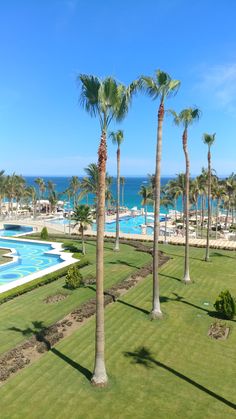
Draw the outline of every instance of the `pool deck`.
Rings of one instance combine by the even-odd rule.
[[[11,224],[24,225],[30,226],[34,227],[36,231],[40,231],[45,225],[50,233],[55,234],[68,234],[69,230],[69,225],[50,224],[49,220],[21,220],[23,221],[11,222]],[[227,240],[223,239],[210,239],[210,248],[219,249],[232,250],[236,250],[236,241]],[[143,241],[153,241],[153,236],[142,234],[132,234],[124,233],[120,232],[120,238],[127,239]],[[173,236],[171,237],[167,237],[167,243],[177,245],[185,245],[185,238],[180,236]],[[198,239],[189,237],[189,242],[190,246],[199,247],[206,247],[206,239]],[[97,233],[91,230],[87,230],[85,235],[95,237]],[[105,237],[115,238],[115,233],[109,232],[105,232]],[[159,236],[159,242],[162,243],[166,242],[164,236]],[[73,228],[71,228],[71,233],[75,234]]]

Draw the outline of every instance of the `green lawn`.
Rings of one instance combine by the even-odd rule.
[[[236,363],[236,341],[235,322],[228,322],[232,328],[228,341],[214,341],[207,337],[208,326],[215,320],[208,314],[213,310],[213,304],[216,297],[223,288],[228,288],[236,295],[235,276],[235,254],[224,251],[211,251],[211,262],[207,263],[203,261],[204,249],[190,248],[191,271],[194,284],[187,286],[180,282],[183,271],[183,256],[184,248],[179,246],[161,246],[173,258],[161,268],[161,293],[162,307],[165,317],[160,321],[150,321],[146,312],[150,310],[152,282],[150,276],[131,290],[119,301],[106,308],[106,359],[110,385],[105,389],[96,389],[91,386],[89,380],[93,366],[94,348],[94,319],[90,320],[71,336],[60,343],[37,362],[23,370],[0,389],[1,409],[1,418],[60,418],[64,419],[71,418],[192,418],[236,418],[234,409],[236,381],[235,367]],[[37,320],[41,320],[43,316],[38,316]]]
[[[25,339],[22,335],[12,329],[16,328],[25,330],[26,329],[32,327],[32,322],[40,320],[47,326],[64,317],[64,316],[90,298],[94,297],[94,291],[86,287],[71,291],[64,288],[66,278],[62,277],[56,281],[25,294],[7,302],[0,306],[0,354],[13,347]],[[108,288],[113,284],[119,282],[127,277],[134,271],[151,260],[151,256],[145,253],[137,252],[132,246],[122,245],[119,253],[113,251],[113,243],[105,243],[105,276],[104,287]],[[95,258],[96,242],[90,242],[86,244],[87,256],[92,264],[80,269],[85,279],[87,275],[95,276]],[[47,304],[43,301],[49,296],[59,293],[67,293],[68,297],[59,303],[53,304]],[[80,247],[80,243],[72,242]],[[81,257],[80,253],[74,256]]]

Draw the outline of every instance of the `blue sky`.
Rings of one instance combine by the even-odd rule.
[[[206,147],[201,140],[203,132],[216,133],[216,142],[212,150],[213,165],[219,175],[226,175],[235,170],[236,90],[236,33],[235,28],[236,2],[232,0],[219,1],[201,0],[194,2],[187,0],[142,0],[89,0],[6,0],[1,2],[0,27],[0,118],[1,166],[7,173],[16,172],[25,175],[83,175],[83,168],[91,162],[95,162],[100,133],[97,120],[90,117],[78,104],[79,89],[76,84],[76,75],[80,73],[94,74],[101,77],[112,75],[124,83],[129,83],[141,74],[152,75],[155,69],[161,68],[182,83],[177,96],[166,101],[166,108],[173,108],[177,111],[196,104],[202,111],[201,121],[189,129],[189,148],[192,174],[197,174],[206,163]],[[156,133],[156,118],[158,102],[138,94],[125,121],[110,128],[124,130],[125,141],[122,147],[122,175],[143,175],[154,172]],[[184,160],[181,142],[181,129],[174,126],[169,116],[164,122],[162,175],[172,175],[184,170]],[[115,147],[109,143],[108,172],[115,175]]]

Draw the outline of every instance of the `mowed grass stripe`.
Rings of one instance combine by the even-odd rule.
[[[42,322],[43,326],[48,326],[61,319],[74,309],[78,307],[87,300],[95,297],[95,292],[89,288],[82,288],[73,291],[69,291],[64,288],[65,282],[65,278],[63,277],[52,283],[36,289],[28,293],[18,297],[0,306],[0,354],[15,346],[31,335],[30,330],[33,326],[33,321]],[[113,243],[105,243],[105,274],[104,287],[108,288],[126,278],[133,272],[151,260],[150,255],[136,251],[132,246],[122,245],[119,253],[113,251]],[[86,243],[87,256],[94,264],[84,267],[81,271],[84,277],[91,275],[95,278],[95,242]],[[55,304],[46,304],[44,301],[48,296],[57,294],[64,293],[68,294],[67,298],[60,302]],[[29,328],[29,335],[23,336],[20,330],[24,331]],[[10,329],[19,329],[19,331]]]
[[[11,418],[18,413],[18,418],[38,418],[43,416],[47,418],[102,417],[129,418],[174,417],[196,418],[203,417],[226,418],[236,417],[233,409],[206,392],[209,390],[230,401],[235,403],[235,375],[233,370],[236,359],[235,351],[236,337],[234,330],[226,342],[216,342],[209,339],[206,334],[212,319],[203,309],[210,309],[217,294],[225,285],[222,273],[219,269],[219,258],[208,264],[210,273],[208,277],[200,259],[203,253],[201,249],[191,249],[191,266],[193,275],[201,274],[193,285],[185,286],[180,282],[165,276],[161,277],[161,296],[166,299],[162,306],[165,316],[163,320],[158,322],[150,321],[147,315],[136,309],[118,302],[107,307],[105,311],[106,325],[106,357],[110,383],[107,389],[94,389],[83,374],[53,353],[46,354],[36,363],[26,369],[0,389],[0,395],[2,403],[1,415],[4,419],[8,413]],[[91,371],[93,367],[94,341],[94,319],[92,319],[79,330],[56,346],[58,352]],[[147,278],[126,294],[121,300],[137,307],[150,309],[152,284],[151,278]],[[153,361],[148,368],[140,363],[134,363],[134,357],[125,356],[126,352],[134,353],[142,345],[151,351]],[[172,270],[174,277],[182,273],[183,258],[178,247],[178,255],[162,268],[160,272],[170,276]],[[229,273],[230,288],[235,292],[234,273],[234,260],[222,256],[224,269]],[[172,253],[177,249],[168,245],[165,249]],[[178,301],[173,292],[184,298]],[[205,300],[209,302],[209,306],[204,305]],[[198,384],[206,388],[197,388]],[[37,400],[43,400],[43,405]],[[20,394],[24,394],[23,400]]]

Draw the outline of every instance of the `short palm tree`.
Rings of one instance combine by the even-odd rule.
[[[122,130],[115,131],[117,132],[112,131],[109,135],[111,139],[113,144],[117,146],[117,189],[116,210],[116,235],[114,251],[119,251],[119,219],[120,199],[120,147],[122,143],[124,140],[124,135]]]
[[[104,226],[105,204],[106,178],[107,142],[107,131],[112,120],[116,121],[120,121],[124,118],[128,111],[132,94],[136,89],[136,83],[132,83],[128,88],[124,85],[116,82],[111,76],[104,79],[89,75],[80,74],[78,78],[81,85],[80,101],[82,106],[92,117],[97,117],[100,123],[101,133],[101,138],[98,150],[98,179],[97,202],[97,232],[96,265],[96,331],[95,362],[92,383],[97,386],[105,386],[108,382],[106,371],[104,353],[105,344],[104,339],[104,297],[103,290],[104,268]]]
[[[172,95],[176,93],[180,85],[180,81],[171,79],[170,75],[160,70],[156,70],[154,77],[142,76],[140,79],[141,86],[153,100],[160,98],[158,113],[157,139],[156,146],[156,162],[154,186],[154,235],[153,258],[153,301],[152,305],[151,316],[153,319],[162,317],[160,303],[158,269],[159,256],[158,247],[159,232],[160,200],[160,190],[161,186],[160,182],[161,172],[162,139],[162,130],[165,110],[164,109],[165,100]]]
[[[153,195],[152,190],[150,186],[146,186],[142,185],[140,190],[139,193],[139,194],[142,198],[141,205],[145,207],[145,225],[147,225],[147,205],[153,201]]]
[[[185,178],[186,176],[185,188],[186,186],[185,195],[185,258],[184,275],[183,280],[186,284],[191,282],[189,271],[189,193],[190,171],[190,165],[187,145],[188,139],[188,127],[200,118],[200,110],[197,108],[188,108],[183,110],[178,114],[174,111],[170,111],[174,117],[174,121],[176,125],[183,125],[184,130],[183,132],[182,139],[183,149],[185,157],[186,167]]]
[[[208,178],[207,182],[208,186],[208,210],[207,231],[207,237],[206,248],[205,261],[209,261],[209,242],[210,236],[211,216],[211,147],[215,141],[215,133],[213,134],[204,133],[203,136],[203,141],[208,147]]]
[[[91,211],[89,206],[87,205],[82,204],[75,207],[73,217],[72,215],[72,220],[75,220],[76,222],[74,225],[74,227],[78,225],[79,227],[79,232],[81,233],[82,241],[82,252],[84,256],[86,253],[84,237],[84,232],[88,227],[89,226],[93,224],[93,219]]]

